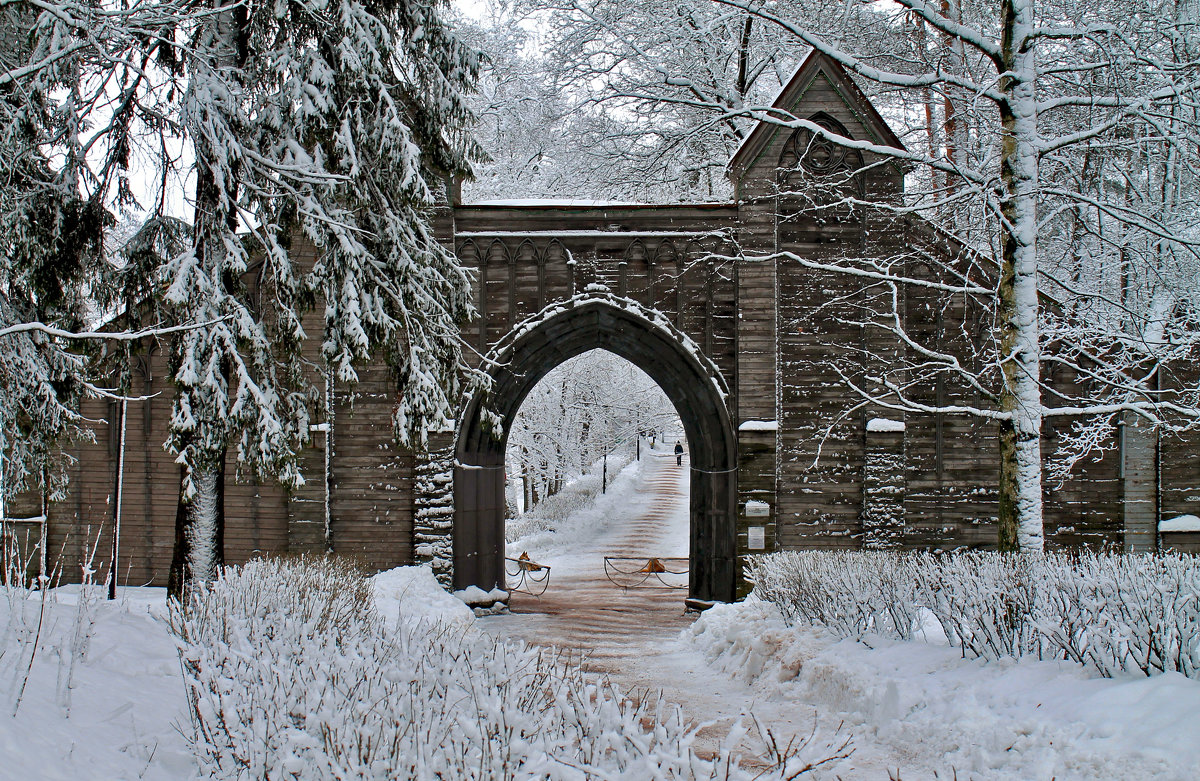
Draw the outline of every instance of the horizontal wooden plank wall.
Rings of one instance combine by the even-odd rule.
[[[789,192],[796,185],[780,176],[781,167],[796,165],[789,129],[778,129],[768,141],[758,143],[756,160],[745,166],[738,181],[740,243],[747,257],[740,267],[740,310],[752,319],[742,326],[739,387],[747,388],[747,378],[776,376],[777,410],[765,394],[742,392],[740,412],[745,419],[778,419],[774,511],[780,548],[860,548],[867,420],[875,416],[904,420],[903,546],[914,548],[995,547],[998,452],[995,424],[965,415],[902,413],[866,405],[846,415],[858,400],[842,378],[865,382],[871,362],[915,363],[913,350],[899,351],[890,332],[873,326],[869,308],[881,288],[841,274],[808,268],[800,261],[833,262],[846,257],[899,258],[923,253],[952,264],[954,249],[911,220],[899,220],[886,211],[843,207],[814,210],[811,206],[839,196],[836,188]],[[1114,449],[1076,468],[1061,485],[1049,481],[1044,492],[1048,546],[1120,544],[1124,506],[1119,453]],[[898,292],[906,329],[925,344],[967,357],[974,353],[971,341],[990,338],[984,310],[962,298],[904,286]],[[839,79],[819,74],[801,88],[789,87],[798,97],[790,108],[797,117],[829,117],[853,137],[879,142]],[[888,202],[901,193],[902,178],[896,167],[866,158],[867,172],[839,187],[856,186],[872,200]],[[982,405],[976,393],[944,378],[910,389],[914,400],[932,405],[958,402]],[[745,457],[741,475],[743,499],[764,496],[765,469],[760,457]],[[755,311],[775,312],[775,366],[759,356],[766,337]],[[1044,447],[1049,458],[1067,424],[1047,423]],[[765,444],[762,434],[742,433],[746,454]],[[937,277],[937,270],[909,264],[905,270],[915,276]],[[1069,389],[1075,377],[1048,377],[1052,386]],[[765,296],[773,283],[777,295],[758,304]],[[773,262],[755,261],[774,252]]]
[[[180,484],[180,468],[163,446],[171,413],[171,391],[163,349],[156,345],[147,347],[133,374],[133,393],[154,398],[128,404],[120,556],[117,574],[120,585],[165,585],[173,551],[175,518]],[[69,452],[75,461],[68,471],[69,491],[64,501],[51,503],[48,553],[69,583],[79,581],[88,562],[99,580],[108,577],[114,510],[116,469],[119,438],[119,408],[115,402],[93,400],[84,404],[84,415],[94,421],[95,442],[79,444]],[[286,491],[273,482],[237,481],[235,463],[227,464],[225,556],[228,563],[237,564],[262,553],[287,551],[288,539]]]
[[[905,274],[941,280],[968,272],[986,280],[993,270],[915,219],[844,202],[845,196],[895,202],[903,190],[903,173],[896,165],[855,152],[830,151],[823,163],[844,158],[842,167],[813,178],[801,146],[820,143],[789,128],[763,125],[733,159],[736,202],[720,204],[630,205],[458,205],[445,198],[434,214],[434,232],[471,270],[479,318],[462,329],[466,343],[482,357],[525,319],[596,286],[661,312],[711,360],[730,392],[726,403],[738,437],[738,551],[749,554],[750,528],[762,527],[765,549],[862,547],[865,469],[872,462],[898,507],[871,505],[874,516],[901,524],[882,536],[913,549],[988,548],[996,544],[998,448],[995,424],[965,415],[905,413],[859,402],[845,379],[871,386],[884,371],[909,372],[921,356],[896,340],[877,313],[893,294],[884,286],[807,265],[856,258],[896,259]],[[361,367],[358,384],[336,387],[329,406],[320,350],[323,317],[316,311],[305,316],[307,375],[315,388],[312,440],[299,456],[307,484],[291,493],[272,482],[236,482],[232,462],[227,483],[226,560],[234,564],[263,553],[335,551],[358,559],[369,569],[383,569],[413,561],[414,457],[392,437],[396,381],[381,360]],[[1144,436],[1133,447],[1117,432],[1103,451],[1045,487],[1046,538],[1050,547],[1120,545],[1154,548],[1158,518],[1200,513],[1200,431]],[[164,449],[172,392],[163,345],[146,343],[134,373],[134,392],[154,398],[129,406],[120,582],[163,585],[172,550],[180,469]],[[69,494],[52,506],[48,548],[69,581],[79,579],[85,561],[106,576],[117,449],[114,404],[91,400],[83,413],[96,422],[96,440],[72,446]],[[904,325],[915,339],[970,362],[992,335],[986,309],[960,294],[906,286],[895,293]],[[898,144],[850,80],[829,62],[803,67],[781,95],[787,109],[851,137]],[[977,392],[947,372],[921,380],[906,374],[911,398],[926,405],[986,405]],[[421,506],[443,512],[448,506],[445,483],[425,467],[422,484],[438,488]],[[1042,445],[1048,458],[1055,455],[1071,422],[1052,421],[1046,424]],[[867,422],[877,416],[905,423],[902,435],[867,437]],[[1058,369],[1047,374],[1047,388],[1067,393],[1082,380]],[[1188,388],[1196,369],[1190,366],[1163,372],[1165,387]],[[303,269],[313,264],[318,250],[297,236],[294,260]],[[882,470],[880,457],[903,458],[903,468]],[[269,320],[270,290],[256,291]],[[430,521],[418,533],[436,536],[439,525]],[[330,453],[323,425],[331,425]]]

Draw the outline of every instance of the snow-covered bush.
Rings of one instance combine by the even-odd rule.
[[[974,552],[946,554],[925,553],[797,551],[752,557],[747,571],[758,597],[778,604],[788,620],[822,625],[843,636],[859,638],[869,632],[908,640],[932,618],[939,624],[948,642],[967,656],[987,658],[1034,656],[1071,660],[1090,666],[1106,677],[1122,671],[1152,674],[1171,670],[1200,679],[1200,558],[1181,554],[1137,555],[1086,551],[1029,556]]]
[[[1038,616],[1039,630],[1045,642],[1061,656],[1094,666],[1107,676],[1122,669],[1138,670],[1147,675],[1173,670],[1200,679],[1200,558],[1180,554],[1123,556],[1082,553],[1076,558],[1060,557],[1059,566],[1047,567]]]
[[[691,751],[694,732],[677,709],[652,696],[633,700],[583,672],[578,658],[491,637],[465,623],[384,622],[369,601],[366,581],[332,559],[255,560],[241,568],[226,568],[219,580],[172,607],[171,628],[179,638],[201,775],[214,778],[561,779],[607,778],[674,779],[751,778],[725,755],[709,762]]]
[[[1035,583],[1044,571],[1039,565],[1049,562],[1021,556],[1007,556],[985,553],[959,553],[950,555],[918,554],[904,558],[905,566],[894,571],[895,575],[914,581],[916,604],[930,611],[937,620],[951,643],[962,650],[964,655],[993,659],[1038,654],[1039,638],[1032,621],[1037,597]]]
[[[868,633],[890,634],[906,639],[910,636],[917,619],[914,604],[914,584],[912,579],[896,576],[907,564],[902,554],[881,551],[868,555],[846,551],[824,552],[787,552],[752,558],[748,575],[755,584],[755,592],[760,598],[778,603],[789,619],[824,625],[843,636],[859,638]]]

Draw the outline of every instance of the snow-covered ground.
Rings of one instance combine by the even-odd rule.
[[[0,607],[0,781],[103,779],[186,779],[196,777],[196,765],[186,737],[190,727],[176,639],[168,631],[164,588],[121,588],[116,601],[106,601],[99,587],[65,586],[47,591],[44,607],[40,592],[27,593],[23,601],[12,598],[25,592],[10,590]],[[474,620],[470,610],[439,587],[428,567],[404,567],[373,577],[377,607],[384,618],[395,622],[402,614],[407,621],[434,620],[468,623]],[[26,652],[33,644],[16,642],[20,633],[38,634],[37,651],[31,662]]]
[[[844,720],[858,748],[890,760],[905,778],[951,777],[989,779],[1200,779],[1200,744],[1195,737],[1200,718],[1200,683],[1173,672],[1153,677],[1101,678],[1075,663],[1029,660],[964,660],[956,649],[917,641],[906,642],[869,636],[862,642],[837,638],[820,629],[787,627],[773,604],[751,600],[741,604],[716,607],[706,612],[681,639],[684,645],[702,653],[708,665],[747,684],[758,698],[774,707],[787,702],[818,709],[824,719]]]
[[[184,779],[194,776],[192,755],[182,731],[187,726],[186,703],[177,651],[165,625],[165,589],[153,588],[123,588],[114,602],[104,601],[101,589],[94,587],[84,594],[79,586],[66,586],[48,591],[44,606],[38,591],[21,601],[17,590],[8,591],[9,599],[0,599],[0,707],[0,779]],[[40,633],[32,661],[27,652],[34,644],[17,644],[18,632]]]
[[[656,536],[636,523],[646,516],[650,479],[664,462],[647,461],[628,468],[597,503],[565,519],[561,539],[547,534],[509,546],[512,553],[527,549],[534,559],[555,565],[551,589],[540,601],[515,595],[513,614],[482,620],[488,631],[582,647],[596,655],[595,667],[627,690],[660,689],[695,721],[712,723],[700,733],[699,747],[716,748],[740,720],[746,728],[756,719],[782,742],[815,734],[809,757],[831,754],[848,737],[854,750],[851,756],[816,770],[815,777],[888,778],[889,771],[903,778],[1014,779],[1200,779],[1200,744],[1193,738],[1200,719],[1200,682],[1172,673],[1149,678],[1129,676],[1106,679],[1075,663],[1028,660],[970,661],[943,644],[869,637],[862,642],[840,639],[820,628],[786,627],[775,605],[755,600],[713,608],[691,623],[680,615],[678,595],[623,593],[603,580],[597,563],[628,534],[656,540],[653,550],[675,546],[687,551],[687,469],[676,472],[674,490],[664,491],[659,480],[658,498],[673,502]],[[754,728],[739,744],[749,754],[767,753]]]
[[[580,480],[591,499],[565,517],[557,520],[552,531],[541,530],[521,536],[507,545],[508,555],[514,557],[526,552],[535,560],[556,567],[560,573],[574,572],[594,566],[605,554],[614,552],[612,542],[614,530],[632,510],[635,514],[639,508],[629,506],[638,501],[638,489],[642,484],[646,465],[669,457],[660,445],[657,450],[645,452],[642,460],[632,460],[619,472],[611,473],[607,491],[600,494],[598,477],[592,474]],[[668,514],[657,520],[653,553],[660,556],[688,556],[687,469],[682,469],[670,478],[683,501],[670,503]],[[576,486],[569,486],[564,491],[572,491]]]
[[[863,642],[841,639],[822,629],[786,626],[775,606],[758,600],[716,607],[697,618],[684,615],[678,590],[623,591],[603,579],[602,556],[614,552],[666,556],[687,553],[687,468],[660,450],[625,468],[595,502],[564,519],[557,534],[540,533],[511,547],[554,566],[551,590],[543,600],[517,594],[511,615],[476,619],[462,603],[440,590],[428,568],[400,568],[373,578],[376,605],[385,620],[437,619],[461,625],[464,639],[477,632],[590,650],[590,668],[625,692],[660,691],[699,727],[693,746],[704,757],[733,744],[751,766],[771,761],[760,728],[780,743],[811,738],[800,755],[810,762],[834,755],[847,739],[853,753],[815,769],[813,778],[1106,779],[1200,779],[1200,744],[1194,738],[1200,719],[1200,682],[1175,674],[1105,679],[1078,665],[1065,662],[964,660],[956,650],[934,642],[906,642],[867,635]],[[111,604],[74,586],[51,590],[44,606],[38,593],[0,601],[0,779],[189,779],[199,775],[185,734],[190,730],[176,641],[167,628],[163,589],[128,588]],[[34,659],[22,654],[21,634],[40,631]]]

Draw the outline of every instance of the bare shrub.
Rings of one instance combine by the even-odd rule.
[[[16,716],[25,700],[30,681],[49,660],[56,660],[54,702],[69,718],[78,668],[87,660],[105,587],[95,582],[94,558],[100,542],[100,531],[93,537],[89,531],[84,547],[84,559],[80,562],[81,578],[74,606],[60,605],[58,588],[62,575],[61,558],[53,571],[30,579],[26,575],[31,569],[29,557],[39,554],[36,550],[29,552],[24,562],[15,557],[6,559],[7,574],[0,583],[3,599],[0,603],[0,670],[11,671],[12,675],[7,681],[12,716]],[[69,620],[65,620],[66,607],[71,607]]]
[[[860,638],[868,632],[905,638],[911,637],[918,615],[914,602],[914,580],[906,574],[907,560],[903,554],[885,551],[865,553],[846,551],[789,551],[752,558],[746,575],[755,585],[755,592],[760,598],[777,603],[788,617],[826,626],[843,636]]]
[[[1126,554],[1085,551],[1034,556],[976,552],[948,553],[833,552],[805,551],[769,554],[752,558],[747,572],[759,597],[777,603],[788,620],[822,625],[843,636],[858,638],[869,632],[909,640],[925,611],[939,622],[950,644],[967,656],[991,659],[1029,656],[1073,660],[1109,677],[1121,671],[1136,671],[1149,675],[1170,670],[1200,679],[1200,559],[1184,554]]]
[[[202,776],[217,778],[365,778],[460,779],[573,778],[751,779],[729,755],[707,760],[690,750],[696,728],[660,697],[627,698],[606,682],[584,673],[578,658],[484,635],[467,624],[435,624],[400,621],[394,629],[371,608],[367,581],[333,559],[262,560],[226,570],[211,586],[193,592],[171,608],[171,630],[181,639],[181,657],[194,729],[192,740]],[[795,752],[785,753],[774,777],[797,776]],[[821,766],[819,759],[804,759],[804,765]]]

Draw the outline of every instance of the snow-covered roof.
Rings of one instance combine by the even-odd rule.
[[[809,52],[796,66],[791,74],[782,84],[772,97],[769,105],[774,107],[782,104],[784,94],[795,80],[800,71],[805,65],[812,52],[811,48]],[[743,149],[754,134],[755,133],[751,132],[746,134],[741,140],[730,159],[729,167],[732,168],[732,161],[738,158],[742,153]]]
[[[1158,526],[1159,532],[1200,532],[1200,518],[1195,515],[1186,514],[1170,519],[1160,521]]]

